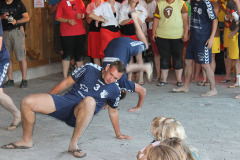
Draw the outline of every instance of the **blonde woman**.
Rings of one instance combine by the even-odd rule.
[[[104,55],[104,51],[110,41],[116,38],[119,38],[121,35],[119,28],[118,19],[119,21],[119,10],[121,6],[122,5],[114,0],[108,0],[108,1],[100,5],[89,14],[89,18],[90,18],[97,21],[102,22],[101,27],[100,33],[101,43],[101,49],[100,53],[103,57]]]

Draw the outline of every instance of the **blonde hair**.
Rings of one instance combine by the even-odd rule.
[[[179,155],[178,154],[172,147],[165,145],[159,145],[157,146],[156,146],[150,149],[148,156],[147,155],[147,160],[181,160]]]
[[[150,129],[152,134],[155,139],[155,140],[159,140],[161,139],[161,135],[162,129],[159,129],[161,125],[161,124],[166,118],[161,116],[157,116],[159,117],[155,117],[151,122],[150,125]]]
[[[187,141],[187,137],[185,133],[185,131],[183,127],[180,122],[179,122],[175,120],[174,121],[164,125],[162,129],[162,140],[169,138],[176,137],[181,139],[186,142]]]
[[[168,145],[175,149],[175,150],[179,155],[181,159],[182,160],[195,160],[191,153],[190,149],[189,148],[185,142],[181,139],[176,137],[172,137],[174,138],[169,138],[164,140],[164,141],[161,142],[161,144],[166,145]]]

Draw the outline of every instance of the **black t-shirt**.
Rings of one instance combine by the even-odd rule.
[[[15,20],[18,20],[22,18],[22,14],[26,13],[27,11],[24,5],[21,1],[22,0],[12,0],[14,1],[10,4],[6,4],[6,1],[4,0],[0,0],[0,13],[1,15],[5,13],[6,12],[8,12],[10,16],[11,14]],[[3,31],[7,30],[11,30],[16,28],[22,25],[24,24],[13,25],[10,23],[8,23],[8,20],[4,19],[2,21]]]

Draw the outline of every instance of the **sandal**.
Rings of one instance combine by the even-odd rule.
[[[157,86],[162,87],[168,84],[167,82],[159,82],[158,81]]]
[[[19,123],[15,125],[12,123],[11,124],[7,129],[7,130],[14,130],[21,126],[22,126],[22,122],[19,122]],[[16,127],[12,129],[8,129],[10,127]]]
[[[144,82],[139,82],[136,84],[143,85],[146,83]]]
[[[198,83],[198,86],[209,86],[211,84],[208,82],[202,81]]]
[[[81,158],[86,157],[87,154],[86,153],[81,150],[83,149],[75,149],[77,150],[75,150],[70,151],[69,149],[68,153],[73,154],[74,157]],[[82,154],[78,156],[73,153],[77,153]]]
[[[18,146],[14,143],[11,143],[1,146],[2,149],[28,149],[32,147],[21,146]]]
[[[231,81],[230,79],[223,79],[219,82],[222,83],[227,83]]]
[[[235,84],[228,86],[228,88],[235,88],[240,86],[238,85]]]
[[[178,87],[182,87],[183,86],[183,82],[178,82],[176,84]]]

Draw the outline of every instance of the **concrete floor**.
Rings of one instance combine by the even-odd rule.
[[[166,117],[174,117],[181,122],[185,129],[189,140],[189,143],[198,149],[202,160],[238,160],[240,156],[240,136],[239,131],[240,123],[238,118],[240,110],[239,100],[232,99],[235,95],[240,94],[239,88],[228,89],[227,85],[232,83],[224,84],[218,83],[223,76],[216,75],[216,79],[218,92],[218,96],[207,98],[203,98],[198,95],[205,92],[210,88],[195,85],[196,83],[191,84],[190,93],[171,93],[172,88],[176,88],[175,76],[171,70],[169,77],[168,85],[163,87],[157,87],[155,82],[143,86],[147,88],[147,95],[142,110],[136,113],[130,113],[126,110],[136,106],[137,94],[133,93],[128,93],[127,98],[120,102],[119,110],[120,120],[120,128],[122,133],[132,136],[133,140],[128,141],[123,139],[123,141],[116,139],[107,111],[103,110],[95,116],[84,134],[79,141],[79,145],[87,154],[86,160],[134,160],[139,150],[151,142],[152,138],[149,131],[149,124],[152,119],[157,116],[162,115]],[[72,134],[73,128],[69,127],[64,123],[42,114],[37,114],[33,137],[34,141],[34,147],[26,150],[6,150],[0,149],[0,160],[51,160],[55,159],[62,160],[75,159],[73,156],[67,153],[68,144]],[[29,80],[29,87],[25,89],[20,89],[19,84],[14,87],[5,89],[5,92],[11,96],[18,107],[22,98],[27,95],[34,93],[42,93],[47,92],[62,79],[61,73],[35,79]],[[6,144],[20,140],[22,133],[21,127],[13,131],[6,131],[6,127],[10,124],[13,118],[3,107],[0,107],[0,145]]]

